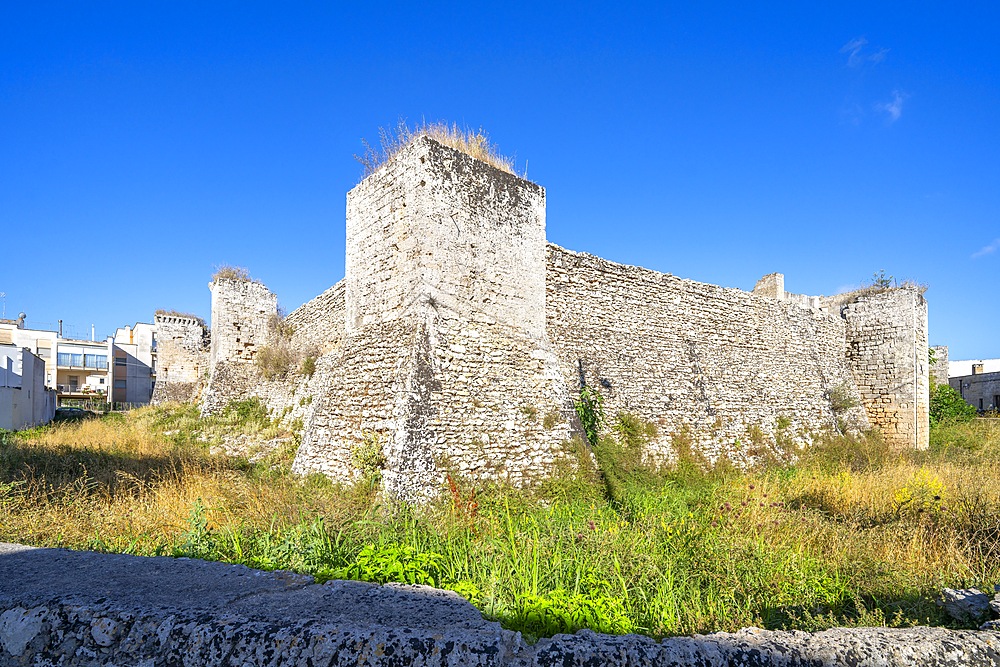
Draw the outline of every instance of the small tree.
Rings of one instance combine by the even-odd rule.
[[[976,408],[965,401],[957,390],[946,384],[932,385],[930,393],[930,426],[968,421],[974,418],[977,414]]]

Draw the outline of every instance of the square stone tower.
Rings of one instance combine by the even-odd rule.
[[[547,476],[557,461],[571,456],[567,444],[573,432],[574,407],[546,333],[545,192],[542,188],[425,136],[416,138],[347,194],[347,246],[344,307],[345,329],[336,351],[318,365],[322,393],[315,398],[293,469],[298,472],[319,472],[345,481],[370,473],[359,460],[380,461],[379,475],[385,488],[396,497],[415,499],[435,494],[448,476],[499,479],[518,485]]]
[[[489,318],[520,329],[532,337],[541,338],[545,335],[545,192],[542,187],[502,171],[425,136],[416,139],[347,194],[346,329],[348,335],[372,324],[390,322],[440,306],[469,319]]]

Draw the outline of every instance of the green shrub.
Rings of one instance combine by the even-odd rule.
[[[316,358],[310,355],[303,359],[300,369],[300,373],[305,376],[310,378],[314,375],[316,368]]]
[[[962,422],[973,419],[977,414],[976,408],[965,401],[957,390],[946,384],[933,385],[930,391],[930,422],[932,426],[943,424]]]
[[[261,348],[255,356],[255,362],[258,369],[265,378],[271,380],[286,376],[294,363],[294,352],[286,345],[275,344]]]
[[[259,397],[254,396],[246,400],[231,402],[223,411],[222,416],[227,421],[245,426],[254,425],[262,428],[270,425],[270,415],[267,407]]]
[[[361,474],[364,480],[372,484],[378,483],[381,478],[381,471],[386,467],[386,461],[379,435],[374,432],[365,432],[361,443],[354,445],[351,450],[352,462]]]
[[[605,424],[606,420],[603,408],[604,397],[595,389],[585,386],[581,388],[579,400],[575,402],[574,406],[588,440],[591,445],[597,444],[600,433]]]

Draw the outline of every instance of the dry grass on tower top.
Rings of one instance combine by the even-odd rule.
[[[399,152],[416,137],[427,136],[442,144],[467,154],[505,172],[516,175],[513,159],[500,154],[497,146],[490,142],[489,136],[482,128],[475,130],[461,128],[456,124],[440,122],[430,123],[422,122],[411,129],[404,120],[400,120],[395,128],[379,128],[379,147],[374,146],[363,138],[364,154],[354,156],[364,167],[364,176],[367,176]]]

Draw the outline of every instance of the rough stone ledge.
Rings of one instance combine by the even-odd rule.
[[[887,629],[837,629],[815,634],[748,629],[737,633],[675,638],[659,642],[640,636],[611,637],[585,631],[525,645],[519,636],[483,619],[473,607],[454,594],[425,587],[338,582],[316,585],[309,577],[281,572],[265,573],[238,566],[181,559],[137,557],[34,548],[0,543],[0,665],[66,666],[127,665],[143,666],[290,665],[496,665],[527,666],[669,665],[783,667],[951,665],[1000,667],[1000,631],[951,631],[937,628]]]

